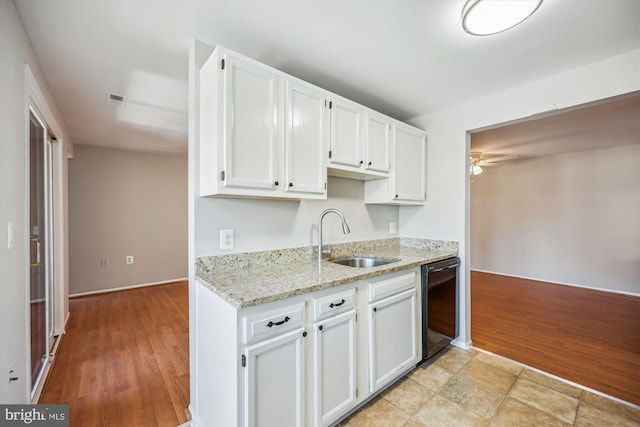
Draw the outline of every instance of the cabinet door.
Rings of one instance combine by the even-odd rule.
[[[425,201],[425,191],[426,139],[424,133],[416,129],[398,123],[395,127],[394,137],[394,146],[393,197],[396,200],[407,201]]]
[[[275,190],[277,186],[278,129],[276,124],[282,120],[279,109],[278,76],[270,70],[225,54],[224,77],[224,125],[223,138],[224,142],[223,155],[224,163],[223,170],[225,187]]]
[[[369,328],[369,357],[370,391],[374,392],[418,361],[417,308],[417,301],[416,289],[413,288],[371,304],[369,308],[370,319]]]
[[[314,389],[314,418],[316,426],[325,426],[332,422],[354,405],[356,400],[356,320],[355,309],[314,324],[314,369],[313,373]]]
[[[326,195],[326,174],[328,143],[328,109],[326,105],[327,99],[325,94],[310,86],[287,80],[285,108],[286,113],[285,144],[285,162],[286,166],[285,191],[296,193],[306,193],[322,195]]]
[[[390,168],[391,129],[391,120],[383,115],[371,112],[367,112],[366,116],[365,137],[365,169],[383,172],[389,172]]]
[[[341,100],[333,100],[331,102],[330,114],[331,118],[331,139],[330,146],[331,154],[328,163],[359,168],[364,162],[364,156],[362,152],[363,136],[362,124],[363,120],[363,108],[356,104]]]
[[[246,360],[244,392],[244,426],[252,426],[278,427],[283,426],[301,426],[304,422],[304,355],[303,330],[297,330],[262,343],[247,347],[245,352]]]

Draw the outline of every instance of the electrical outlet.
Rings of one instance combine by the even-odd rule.
[[[224,250],[227,249],[233,249],[234,245],[234,230],[232,229],[227,229],[225,230],[220,230],[220,249]]]
[[[389,233],[392,234],[397,234],[398,230],[397,227],[397,223],[395,222],[390,222],[389,225]]]
[[[101,258],[100,262],[100,266],[103,267],[108,267],[110,264],[110,259],[108,258]]]
[[[133,264],[134,262],[134,257],[132,256],[126,256],[125,259],[126,264]]]

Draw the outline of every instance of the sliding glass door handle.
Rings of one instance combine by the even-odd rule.
[[[38,236],[31,236],[30,239],[30,244],[36,244],[36,259],[35,263],[31,258],[30,267],[38,267],[40,266],[41,258],[41,242]]]

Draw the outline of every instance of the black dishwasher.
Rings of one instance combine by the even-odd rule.
[[[423,342],[422,361],[427,360],[445,347],[458,336],[458,327],[457,323],[458,311],[457,294],[458,282],[457,275],[460,263],[460,259],[456,257],[428,264],[422,266],[422,337]]]

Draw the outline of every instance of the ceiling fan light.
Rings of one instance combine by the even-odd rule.
[[[462,25],[464,30],[468,33],[474,35],[489,35],[499,33],[520,24],[528,18],[538,9],[543,0],[467,0],[462,11]]]
[[[475,176],[481,174],[483,171],[482,167],[478,165],[473,165],[471,171],[473,176]]]

